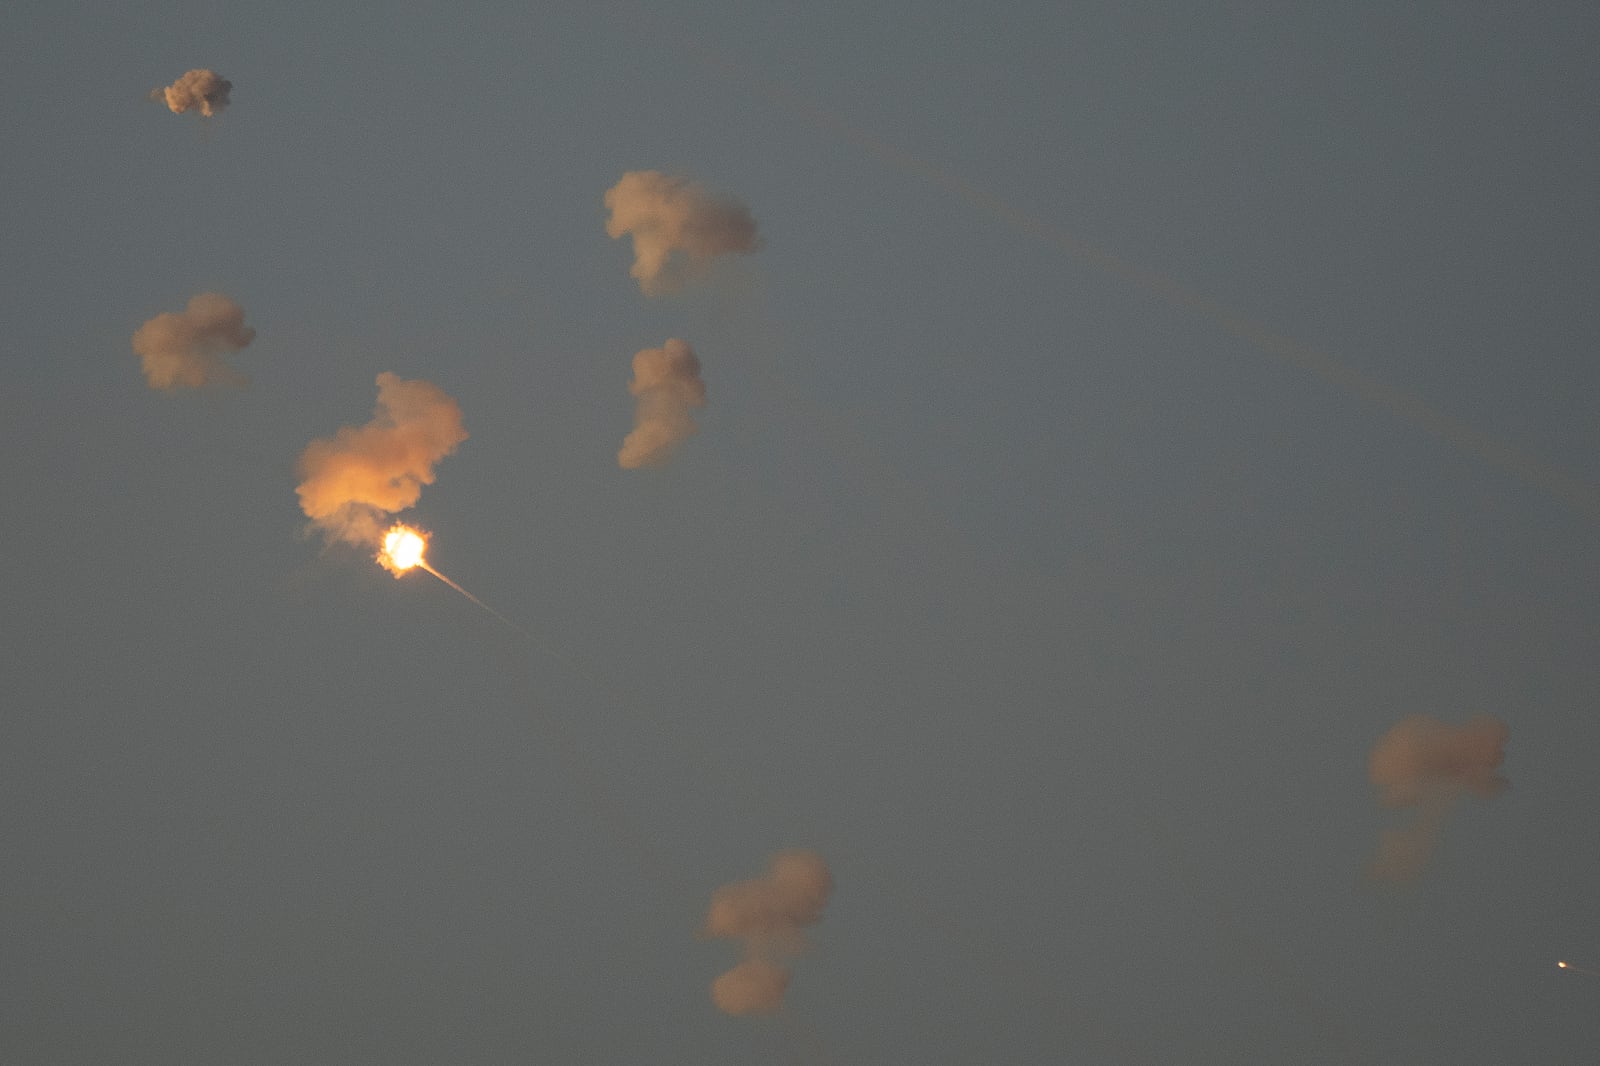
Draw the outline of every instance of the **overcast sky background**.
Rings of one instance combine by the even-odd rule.
[[[524,8],[222,3],[180,5],[23,4],[0,36],[6,599],[0,666],[0,1057],[15,1063],[1579,1063],[1600,1048],[1600,979],[1556,970],[1558,957],[1599,969],[1597,516],[1073,253],[1082,239],[1571,473],[1600,483],[1599,12],[1580,4],[855,5]],[[401,579],[304,534],[293,464],[308,441],[370,418],[379,371],[432,381],[460,402],[470,436],[407,517],[433,531],[432,562],[535,637],[528,641],[423,573]],[[1408,890],[1378,889],[1363,876],[1382,826],[1365,759],[1389,725],[1412,713],[1507,723],[1506,794],[1460,804],[1427,876]],[[712,891],[793,845],[818,849],[838,884],[778,1019],[724,1017],[705,991],[738,948],[695,938]],[[766,246],[674,296],[644,298],[604,226],[603,191],[641,168],[687,174],[750,205]],[[147,389],[129,341],[139,324],[208,290],[237,299],[258,338],[235,358],[248,388],[164,394]],[[696,348],[709,392],[698,433],[664,469],[619,470],[631,356],[675,336]],[[193,66],[231,79],[233,106],[209,123],[145,99]]]

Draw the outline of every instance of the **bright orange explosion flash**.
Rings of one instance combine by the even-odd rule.
[[[398,579],[413,568],[419,568],[432,575],[480,607],[523,635],[528,636],[527,632],[429,564],[424,557],[429,535],[417,529],[397,523],[386,532],[381,549],[375,559]]]
[[[402,524],[396,524],[388,530],[384,537],[383,546],[377,556],[377,561],[398,578],[411,569],[420,565],[426,567],[424,555],[427,545],[427,536],[420,531]]]

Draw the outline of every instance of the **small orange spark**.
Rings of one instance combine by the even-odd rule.
[[[377,561],[398,578],[411,569],[420,565],[426,567],[424,555],[427,545],[427,537],[423,532],[401,524],[396,524],[388,530],[384,537],[382,548],[376,557]]]

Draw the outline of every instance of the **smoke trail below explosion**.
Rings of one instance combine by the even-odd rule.
[[[516,623],[431,565],[425,556],[431,538],[422,530],[398,522],[383,534],[381,547],[374,560],[399,579],[412,569],[424,570],[548,654],[560,656],[542,645],[532,632]]]
[[[512,629],[522,635],[532,640],[532,634],[486,603],[425,561],[419,561],[418,566]]]
[[[546,701],[535,697],[529,701],[537,718],[543,722],[549,739],[604,828],[621,850],[629,853],[659,884],[675,886],[686,897],[693,891],[690,878],[676,876],[607,787],[606,775],[585,755],[578,740],[559,712]],[[376,561],[399,578],[412,569],[422,569],[496,619],[534,650],[560,663],[613,697],[619,707],[630,702],[574,655],[495,609],[429,563],[424,556],[430,538],[420,530],[398,523],[387,532]],[[512,658],[512,669],[530,692],[537,691],[525,655]]]
[[[511,631],[522,638],[532,647],[547,657],[557,661],[593,680],[592,676],[574,656],[558,649],[549,639],[518,623],[490,605],[424,560],[418,560],[417,568],[424,570],[504,625]]]
[[[689,745],[672,753],[695,773],[717,783],[728,796],[737,796],[749,819],[774,836],[805,837],[827,842],[827,849],[848,856],[857,874],[952,943],[973,967],[1017,1002],[1058,1024],[1063,1038],[1084,1042],[1099,1049],[1109,1062],[1130,1063],[1150,1062],[1150,1056],[1123,1038],[1089,1007],[1054,993],[1052,979],[989,942],[986,937],[929,901],[913,881],[883,866],[882,860],[802,816],[798,833],[789,803],[772,795],[771,783],[752,771],[737,772],[707,759],[705,751]],[[574,727],[550,701],[536,697],[530,702],[558,755],[610,839],[654,880],[684,900],[702,897],[698,875],[685,872],[657,847],[655,834],[647,833],[621,803],[605,769],[587,754]],[[649,698],[625,690],[575,653],[557,647],[484,603],[439,571],[419,560],[418,565],[480,607],[544,655],[561,663],[599,692],[619,711],[649,703]],[[834,1062],[820,1029],[788,1004],[780,1003],[774,1015],[793,1043],[814,1063]],[[529,690],[537,692],[535,679],[523,658],[512,667],[524,676]]]
[[[832,881],[820,859],[810,862],[809,853],[787,852],[775,857],[773,869],[782,875],[775,898],[780,906],[772,912],[770,892],[757,891],[752,901],[748,885],[736,885],[715,893],[707,928],[719,935],[737,935],[746,939],[747,959],[713,984],[713,996],[718,1005],[735,1013],[776,1013],[812,1063],[833,1062],[818,1030],[781,1003],[789,972],[778,961],[802,950],[805,943],[798,926],[816,921]],[[673,869],[617,799],[605,773],[584,752],[576,736],[556,707],[541,698],[530,701],[557,753],[609,837],[659,884],[685,896],[697,892],[693,878]],[[419,529],[397,522],[384,535],[375,561],[399,578],[412,569],[423,569],[493,617],[539,651],[559,661],[609,695],[619,708],[638,704],[571,653],[563,653],[488,604],[428,562],[425,556],[431,536]],[[527,671],[526,660],[518,656],[517,673]],[[533,676],[526,674],[526,684],[533,691]]]

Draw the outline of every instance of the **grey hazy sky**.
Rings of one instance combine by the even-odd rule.
[[[1555,970],[1558,957],[1600,969],[1596,515],[1185,305],[1188,292],[1560,469],[1582,486],[1600,482],[1599,16],[1591,5],[1320,3],[583,7],[278,4],[20,4],[0,35],[0,312],[6,356],[0,406],[9,582],[0,652],[0,1058],[13,1063],[1580,1063],[1600,1048],[1600,980]],[[408,515],[434,533],[433,563],[534,636],[527,640],[422,573],[397,581],[359,554],[304,536],[294,462],[308,442],[369,418],[380,371],[430,381],[459,402],[469,435]],[[1428,873],[1410,890],[1376,890],[1362,875],[1385,826],[1365,769],[1372,743],[1407,714],[1461,721],[1486,712],[1508,725],[1505,794],[1458,805]],[[721,1016],[707,991],[739,949],[695,938],[712,892],[795,846],[827,857],[836,888],[774,1020]],[[642,296],[626,242],[607,239],[601,197],[628,170],[687,175],[750,206],[765,244],[667,296]],[[238,301],[255,341],[228,356],[247,388],[152,392],[129,342],[140,324],[207,291]],[[708,399],[669,465],[621,471],[632,355],[676,336],[694,347]],[[233,82],[231,106],[213,120],[170,113],[146,94],[199,66]],[[1079,241],[1135,266],[1155,289],[1082,254]]]

